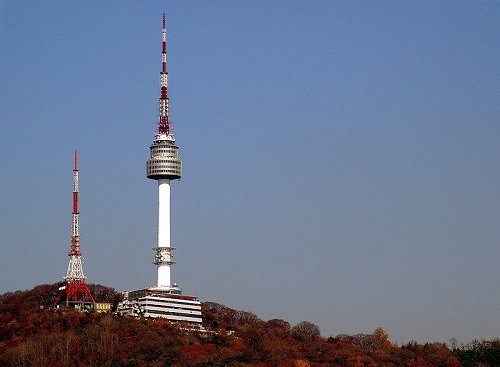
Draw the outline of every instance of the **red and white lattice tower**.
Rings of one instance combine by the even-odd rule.
[[[79,202],[78,197],[79,192],[78,185],[78,177],[79,173],[78,166],[78,154],[75,149],[74,158],[73,181],[73,206],[71,232],[71,247],[68,255],[70,258],[66,275],[64,278],[64,286],[60,288],[62,291],[56,301],[55,304],[62,304],[67,306],[72,305],[79,305],[87,303],[93,304],[95,301],[87,285],[85,276],[83,271],[82,260],[82,254],[80,245],[79,211],[78,206]]]

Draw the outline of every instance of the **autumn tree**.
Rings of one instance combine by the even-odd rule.
[[[500,338],[496,338],[491,340],[473,340],[471,343],[463,345],[460,347],[455,346],[453,353],[460,361],[462,367],[475,367],[479,366],[486,367],[500,366]]]
[[[310,343],[320,338],[321,337],[320,328],[316,325],[308,321],[301,321],[291,329],[291,334],[296,340],[301,342]]]

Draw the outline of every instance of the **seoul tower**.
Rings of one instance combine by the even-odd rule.
[[[159,317],[166,318],[172,322],[186,322],[197,328],[201,328],[202,322],[201,301],[195,296],[183,294],[183,290],[171,281],[171,267],[174,263],[172,254],[174,249],[170,239],[170,184],[172,180],[181,179],[182,165],[178,153],[179,148],[176,144],[169,120],[168,74],[166,64],[166,23],[165,14],[163,14],[162,43],[162,70],[160,74],[159,122],[150,151],[150,156],[147,162],[147,178],[158,181],[158,241],[155,250],[154,264],[157,268],[157,286],[124,292],[123,299],[117,306],[117,312],[122,315],[144,318],[154,318]]]
[[[182,165],[178,152],[179,148],[176,144],[169,121],[168,73],[166,63],[166,21],[164,12],[163,17],[162,40],[162,70],[160,74],[159,122],[153,143],[150,147],[150,157],[147,161],[147,178],[158,181],[158,241],[157,245],[154,249],[156,252],[154,263],[157,267],[157,288],[171,288],[171,267],[174,263],[172,253],[175,248],[171,246],[170,233],[170,185],[172,180],[181,179]]]
[[[80,246],[79,207],[79,194],[78,181],[79,177],[78,162],[78,153],[75,149],[74,156],[73,183],[73,206],[71,230],[71,246],[68,255],[70,257],[66,275],[64,278],[64,286],[60,288],[61,292],[54,304],[61,304],[62,305],[88,309],[95,309],[95,301],[87,285],[85,276],[83,271],[82,260],[82,254]]]

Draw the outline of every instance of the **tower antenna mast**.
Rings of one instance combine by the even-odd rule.
[[[168,86],[168,75],[166,63],[166,16],[164,12],[163,15],[162,42],[162,70],[160,74],[160,99],[159,103],[160,107],[159,114],[159,124],[158,131],[160,134],[164,134],[168,135],[170,133],[169,116],[169,109]]]

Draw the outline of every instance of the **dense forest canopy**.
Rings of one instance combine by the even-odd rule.
[[[390,342],[387,333],[380,327],[370,334],[342,335],[327,338],[322,337],[318,326],[308,321],[303,321],[293,326],[285,320],[275,319],[264,321],[252,313],[233,309],[214,302],[203,303],[204,331],[193,331],[184,323],[173,324],[164,319],[153,319],[143,320],[111,314],[86,313],[64,308],[54,310],[53,303],[57,295],[58,284],[38,286],[31,290],[6,293],[0,296],[0,366],[61,366],[107,366],[111,367],[126,366],[191,366],[195,367],[222,366],[300,367],[327,366],[359,367],[363,366],[452,367],[487,367],[500,366],[500,339],[474,341],[466,345],[453,345],[449,347],[442,343],[420,343],[412,342],[399,346]],[[100,285],[89,285],[97,301],[117,304],[121,295],[113,289]]]

